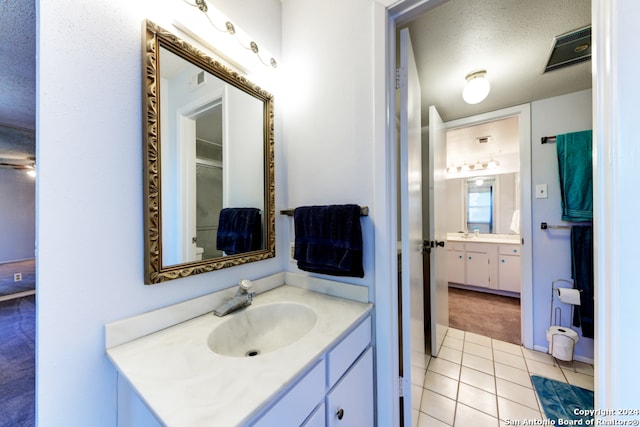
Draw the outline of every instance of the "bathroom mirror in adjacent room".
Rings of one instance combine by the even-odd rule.
[[[275,257],[274,162],[274,103],[273,96],[234,71],[148,20],[145,24],[145,42],[143,50],[143,115],[145,230],[145,283],[150,284]]]

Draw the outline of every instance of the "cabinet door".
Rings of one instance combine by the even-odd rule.
[[[448,253],[448,282],[454,283],[465,284],[465,253],[462,251],[449,250]]]
[[[373,376],[373,369],[372,348],[370,347],[327,395],[327,427],[374,426]]]
[[[466,252],[466,284],[469,285],[484,287],[489,287],[490,283],[489,254],[477,252]]]
[[[511,255],[499,255],[499,289],[507,291],[517,292],[520,293],[521,289],[520,262],[520,257]]]

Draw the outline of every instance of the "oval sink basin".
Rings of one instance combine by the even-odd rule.
[[[207,342],[209,348],[214,352],[223,356],[238,357],[250,357],[271,352],[291,344],[304,336],[312,329],[316,322],[316,315],[313,309],[303,304],[288,302],[281,302],[252,307],[235,313],[229,314],[227,319],[220,324],[209,334]]]

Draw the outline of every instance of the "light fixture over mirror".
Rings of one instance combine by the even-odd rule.
[[[465,102],[469,104],[476,104],[481,102],[488,96],[490,89],[490,84],[486,77],[486,70],[480,70],[469,73],[466,77],[467,82],[463,90],[462,96]]]
[[[145,186],[145,283],[150,284],[275,257],[274,160],[274,97],[245,78],[154,23],[147,21],[145,27],[143,83]]]

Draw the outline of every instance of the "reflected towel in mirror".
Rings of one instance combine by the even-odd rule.
[[[261,246],[261,221],[260,210],[256,208],[224,208],[220,212],[216,244],[217,249],[222,251],[229,255],[259,250]]]

